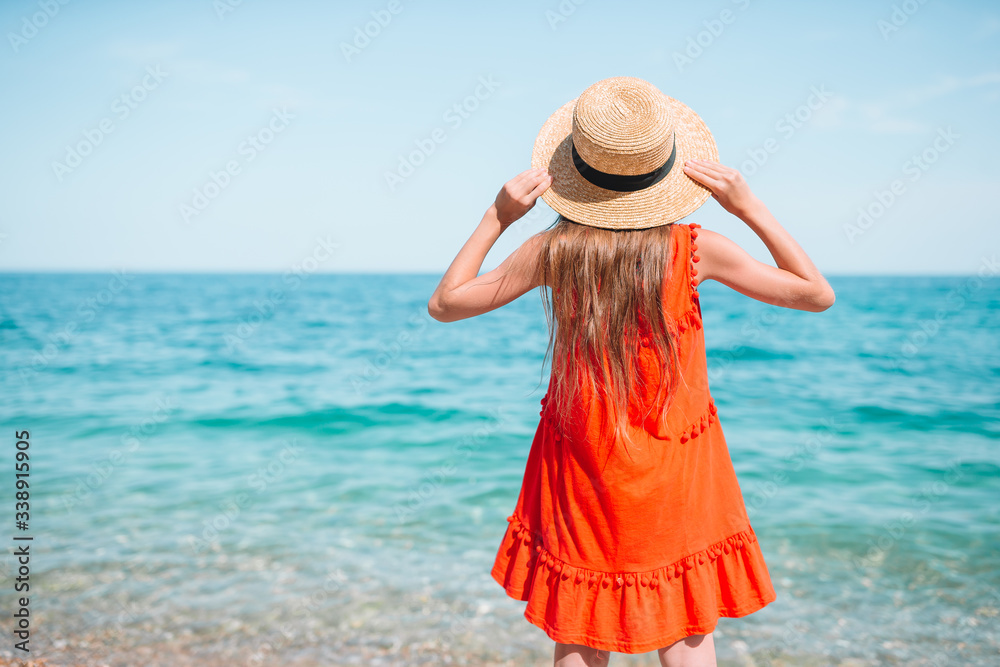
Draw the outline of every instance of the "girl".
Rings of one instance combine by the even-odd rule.
[[[550,117],[536,140],[532,168],[505,184],[427,303],[430,315],[443,323],[468,318],[501,307],[536,287],[546,287],[552,372],[517,502],[490,573],[511,597],[528,602],[523,615],[555,641],[554,665],[607,665],[610,651],[636,653],[657,650],[662,665],[715,666],[713,633],[719,617],[744,617],[777,598],[746,510],[708,383],[698,285],[713,279],[747,296],[772,305],[815,312],[832,307],[835,292],[802,249],[747,186],[740,173],[719,163],[712,135],[693,111],[641,79],[618,77],[597,82]],[[760,263],[724,235],[677,221],[697,209],[710,196],[754,230],[768,248],[778,267]],[[534,206],[540,196],[561,215],[553,226],[529,239],[492,271],[477,276],[486,255],[502,232]]]

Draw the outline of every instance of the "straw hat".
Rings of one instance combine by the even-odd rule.
[[[546,168],[554,178],[552,185],[542,194],[542,199],[553,209],[572,221],[590,226],[614,229],[641,229],[673,223],[697,210],[711,195],[711,191],[684,174],[684,162],[689,159],[719,160],[716,144],[704,121],[686,105],[662,93],[648,81],[632,77],[615,77],[599,81],[588,88],[576,99],[565,104],[546,121],[535,142],[531,168]]]

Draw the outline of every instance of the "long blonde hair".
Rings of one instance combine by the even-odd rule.
[[[654,405],[663,405],[658,420],[663,420],[677,388],[678,349],[663,312],[663,286],[669,278],[672,224],[639,230],[612,230],[578,224],[560,215],[553,225],[542,233],[537,267],[549,330],[549,341],[545,358],[552,357],[552,370],[547,400],[555,404],[554,414],[568,426],[570,409],[580,392],[580,379],[587,378],[593,395],[603,398],[606,418],[601,428],[613,425],[615,438],[628,443],[628,408],[631,395],[645,395],[648,378],[638,371],[638,343],[644,336],[662,364],[655,400],[646,412],[645,419]]]

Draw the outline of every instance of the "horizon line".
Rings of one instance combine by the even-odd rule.
[[[0,269],[0,275],[12,276],[17,275],[104,275],[122,272],[138,275],[185,276],[255,276],[295,274],[306,276],[365,276],[444,276],[445,270],[440,272],[421,270],[400,271],[386,270],[330,271],[303,272],[267,270],[140,270],[116,268],[112,269],[25,269],[17,270]],[[967,273],[918,273],[898,272],[872,273],[823,273],[828,278],[883,277],[953,277],[960,278],[977,276],[977,272]]]

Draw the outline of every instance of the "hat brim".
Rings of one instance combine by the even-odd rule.
[[[683,172],[685,160],[694,159],[718,161],[718,152],[714,139],[703,120],[689,107],[674,99],[664,95],[664,99],[671,108],[677,153],[674,164],[667,176],[653,186],[633,192],[620,192],[601,188],[591,183],[582,176],[572,162],[572,140],[573,112],[577,99],[572,100],[561,107],[544,124],[535,142],[532,158],[532,168],[546,168],[554,178],[553,184],[540,196],[551,208],[574,222],[586,225],[614,229],[641,229],[673,223],[692,213],[707,201],[712,192]]]

